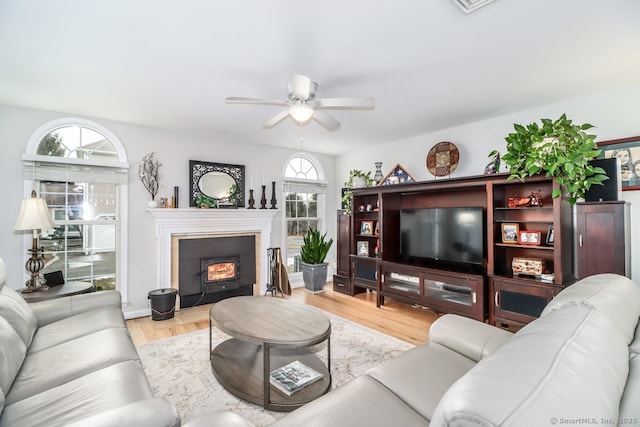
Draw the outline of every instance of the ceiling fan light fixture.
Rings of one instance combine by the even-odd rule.
[[[302,123],[307,122],[312,116],[314,112],[314,109],[306,103],[301,102],[297,102],[297,103],[293,105],[289,108],[289,112],[292,118],[296,121]]]

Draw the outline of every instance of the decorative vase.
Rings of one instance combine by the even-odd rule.
[[[158,202],[154,200],[151,200],[147,202],[147,206],[150,208],[157,208],[158,206]]]
[[[305,285],[305,290],[315,294],[324,292],[324,287],[327,281],[328,263],[316,264],[310,264],[301,262],[301,267],[303,275],[303,281]]]
[[[373,178],[376,184],[378,184],[382,181],[384,177],[382,171],[381,172],[382,162],[375,162],[375,164],[376,170],[374,175]]]

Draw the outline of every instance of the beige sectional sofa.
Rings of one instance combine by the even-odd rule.
[[[0,427],[55,426],[180,426],[180,418],[174,406],[166,400],[154,398],[142,366],[125,324],[121,308],[121,297],[118,292],[110,291],[79,295],[29,304],[14,290],[6,285],[6,267],[0,258]]]
[[[640,286],[622,276],[606,274],[589,277],[567,288],[549,303],[540,318],[513,334],[487,324],[454,315],[444,315],[431,326],[428,342],[376,367],[345,385],[290,413],[271,425],[279,427],[399,426],[498,426],[533,427],[563,425],[640,425]],[[198,425],[212,425],[202,416]],[[228,422],[224,426],[243,425]]]

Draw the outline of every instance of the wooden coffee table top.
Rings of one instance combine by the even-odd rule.
[[[247,342],[259,345],[267,343],[274,347],[284,347],[291,346],[298,347],[312,344],[324,340],[331,332],[331,322],[319,309],[296,302],[274,297],[258,296],[240,296],[226,299],[214,304],[210,310],[210,320],[217,328],[231,336]]]

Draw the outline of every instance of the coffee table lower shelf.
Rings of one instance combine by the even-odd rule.
[[[291,411],[313,400],[329,391],[331,384],[331,376],[328,368],[322,360],[304,349],[286,350],[270,348],[267,364],[269,371],[276,369],[296,360],[323,374],[323,378],[297,392],[289,397],[271,384],[266,397],[264,383],[269,380],[268,371],[265,376],[263,346],[240,340],[232,337],[212,349],[210,357],[213,374],[222,386],[237,397],[262,406],[266,409],[286,412]]]

